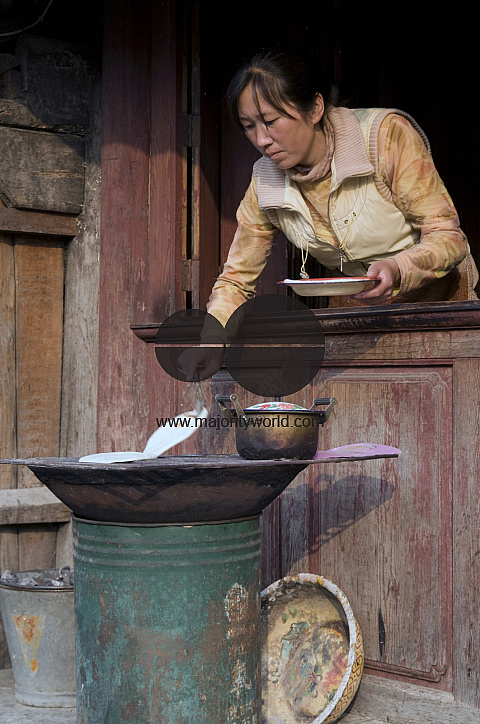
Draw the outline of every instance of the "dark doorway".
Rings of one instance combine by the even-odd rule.
[[[341,104],[351,107],[397,107],[410,113],[423,128],[430,140],[437,168],[453,199],[477,263],[480,256],[478,205],[478,101],[470,91],[471,79],[477,64],[472,25],[462,3],[450,6],[448,12],[437,5],[432,10],[427,3],[404,2],[400,4],[327,0],[322,2],[295,4],[287,8],[282,4],[268,0],[255,6],[231,5],[224,15],[216,3],[199,2],[199,25],[202,93],[209,110],[210,122],[214,119],[219,131],[203,155],[218,158],[215,185],[220,212],[218,220],[218,264],[223,263],[235,230],[235,211],[249,183],[252,165],[258,155],[226,116],[224,97],[229,80],[239,65],[260,48],[283,44],[306,50],[322,67],[328,81],[337,85]],[[267,293],[292,263],[292,252],[279,242],[275,258],[262,277],[262,290]]]

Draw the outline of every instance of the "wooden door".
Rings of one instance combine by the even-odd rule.
[[[62,368],[63,330],[64,265],[65,243],[59,238],[36,240],[26,236],[1,233],[0,238],[0,349],[2,373],[0,384],[0,457],[5,459],[41,456],[59,456]],[[71,516],[65,506],[52,504],[53,498],[25,466],[1,465],[0,472],[0,571],[8,569],[13,571],[52,568],[65,564],[59,560],[66,550],[58,535]],[[9,658],[1,630],[0,637],[0,668],[6,666]]]

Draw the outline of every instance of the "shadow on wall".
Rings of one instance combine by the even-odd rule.
[[[298,569],[298,564],[302,561],[302,570],[306,570],[305,558],[310,559],[309,571],[317,567],[313,560],[319,553],[324,545],[330,542],[392,499],[396,486],[388,479],[371,475],[353,474],[337,477],[333,474],[320,473],[312,486],[307,482],[293,483],[264,511],[262,525],[271,540],[263,542],[264,546],[271,546],[276,543],[274,555],[270,558],[263,572],[263,586]],[[306,471],[301,476],[310,474]]]

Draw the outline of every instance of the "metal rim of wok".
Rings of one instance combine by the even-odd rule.
[[[322,724],[334,710],[344,693],[351,675],[353,666],[356,658],[357,636],[357,631],[355,618],[349,602],[344,593],[340,590],[338,586],[331,581],[321,576],[307,573],[300,573],[295,575],[284,577],[271,584],[261,592],[261,599],[267,598],[271,594],[275,592],[284,582],[298,582],[301,584],[304,582],[315,584],[321,587],[325,588],[333,594],[341,604],[346,615],[347,619],[349,634],[349,649],[346,668],[340,684],[333,698],[321,713],[310,724]]]

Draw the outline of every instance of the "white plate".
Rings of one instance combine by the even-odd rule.
[[[337,278],[327,278],[296,280],[288,279],[278,282],[279,285],[289,285],[298,295],[305,296],[327,296],[350,295],[356,294],[366,289],[368,285],[381,280],[379,278],[359,277],[339,277]]]

